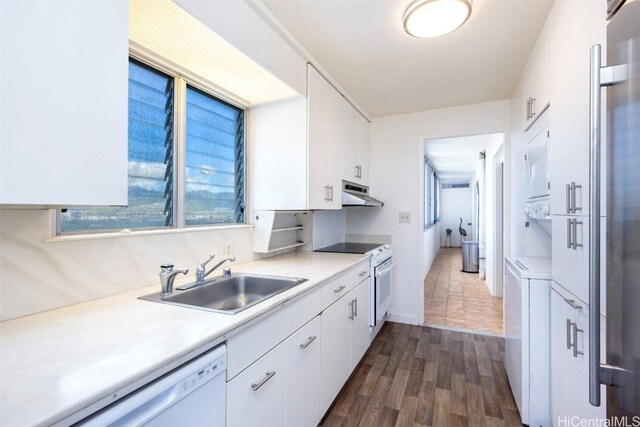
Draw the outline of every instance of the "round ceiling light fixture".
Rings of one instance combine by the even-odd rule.
[[[406,10],[404,14],[403,21],[404,29],[409,35],[420,38],[428,38],[440,36],[446,34],[455,30],[461,26],[468,20],[472,9],[471,0],[415,0]]]

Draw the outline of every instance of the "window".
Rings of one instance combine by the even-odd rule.
[[[439,221],[439,208],[440,188],[439,179],[428,158],[425,155],[424,162],[424,228],[425,230],[429,228]]]
[[[166,74],[134,59],[129,60],[128,175],[129,206],[125,207],[101,207],[63,210],[59,215],[58,233],[106,231],[129,229],[162,228],[239,223],[244,222],[244,111],[186,83],[184,79]],[[177,99],[184,99],[182,108],[176,108]],[[176,111],[184,111],[184,117],[176,117]],[[177,170],[182,163],[185,171]],[[183,161],[178,161],[183,154]]]

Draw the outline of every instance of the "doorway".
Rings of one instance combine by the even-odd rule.
[[[503,133],[489,134],[428,140],[424,141],[424,151],[441,183],[440,196],[441,215],[438,219],[438,233],[430,233],[440,241],[437,253],[424,277],[424,321],[427,326],[475,331],[498,335],[503,335],[503,312],[502,289],[504,262],[504,223],[503,219],[504,187]],[[460,247],[463,240],[479,241],[482,249],[483,265],[486,269],[486,278],[476,273],[461,272],[462,254]],[[424,241],[426,251],[429,243],[426,230]]]

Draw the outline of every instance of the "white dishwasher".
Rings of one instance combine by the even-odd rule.
[[[225,426],[226,410],[225,396],[226,346],[221,345],[192,360],[126,396],[76,425],[82,426],[95,427],[112,426],[175,426],[180,425],[192,427],[202,426],[219,427]]]

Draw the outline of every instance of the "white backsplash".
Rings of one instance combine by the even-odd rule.
[[[195,273],[195,267],[211,253],[219,254],[221,241],[231,241],[238,264],[258,258],[253,252],[253,227],[247,227],[119,237],[64,241],[44,241],[49,235],[51,216],[49,210],[0,210],[0,320],[5,320],[107,296],[158,283],[159,265],[165,262],[172,262],[178,267],[189,267],[191,274]]]

